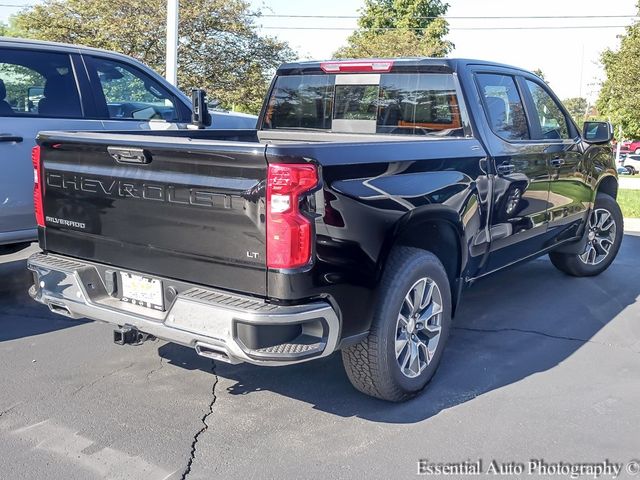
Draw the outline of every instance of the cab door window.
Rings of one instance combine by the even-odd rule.
[[[522,99],[513,76],[508,75],[479,73],[477,79],[485,105],[486,114],[492,131],[497,135],[507,141],[530,139],[530,135]]]
[[[176,98],[155,80],[133,67],[117,61],[93,57],[89,62],[93,81],[99,83],[99,90],[96,95],[97,102],[103,113],[104,117],[115,120],[163,120],[171,122],[179,121],[179,116]]]
[[[0,116],[25,117],[72,118],[82,118],[82,110],[76,81],[70,59],[67,54],[31,51],[19,49],[0,50]]]
[[[560,107],[545,89],[537,83],[527,79],[526,84],[532,98],[536,111],[535,118],[531,120],[538,123],[541,130],[542,138],[549,140],[560,139],[570,139],[568,123],[566,118]]]

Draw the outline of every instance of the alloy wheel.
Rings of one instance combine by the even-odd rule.
[[[442,297],[439,287],[431,278],[424,277],[413,284],[403,301],[398,317],[396,327],[395,350],[396,358],[401,371],[406,377],[414,378],[420,375],[429,364],[435,355],[440,339],[442,327]]]
[[[583,254],[579,255],[580,260],[587,265],[597,265],[607,258],[614,244],[616,236],[616,224],[613,216],[608,210],[601,208],[597,208],[590,215],[588,224],[587,243],[586,248]]]

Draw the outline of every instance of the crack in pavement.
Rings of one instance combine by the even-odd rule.
[[[98,378],[91,382],[87,384],[82,385],[71,393],[70,395],[73,396],[77,394],[84,389],[88,388],[93,386],[99,382],[109,377],[134,366],[134,361],[128,365],[122,368],[117,369]]]
[[[16,408],[24,403],[25,402],[19,402],[15,404],[7,409],[0,411],[0,417],[10,412]]]
[[[198,440],[201,434],[208,430],[209,426],[207,422],[208,417],[213,414],[213,408],[216,401],[216,396],[215,389],[218,382],[218,377],[215,371],[215,364],[213,360],[211,369],[214,376],[214,380],[211,393],[212,395],[212,399],[209,405],[208,411],[203,416],[201,420],[203,427],[194,435],[191,447],[190,457],[186,467],[181,477],[181,480],[185,480],[191,471],[193,463],[195,459]]]
[[[630,351],[633,353],[640,353],[629,347],[624,346],[593,341],[593,340],[583,338],[557,335],[547,333],[534,330],[515,328],[507,328],[487,329],[455,326],[451,329],[473,332],[488,333],[494,333],[513,332],[537,335],[553,339],[579,342],[584,343],[588,343],[607,347],[611,347]]]
[[[157,368],[153,369],[148,372],[146,376],[146,379],[147,383],[150,379],[150,376],[155,373],[160,371],[164,366],[163,357],[159,356],[160,362],[160,366]]]

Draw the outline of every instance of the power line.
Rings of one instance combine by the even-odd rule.
[[[631,19],[640,18],[640,15],[553,15],[545,16],[541,15],[537,16],[445,16],[429,16],[411,17],[411,19],[420,20],[429,20],[443,18],[449,20],[471,20],[504,19],[607,19],[620,18]],[[337,15],[308,15],[286,14],[257,14],[262,18],[299,18],[322,19],[357,19],[362,18],[359,16]]]
[[[449,27],[449,30],[464,31],[493,30],[553,30],[576,29],[599,29],[626,28],[632,25],[607,25],[585,26],[571,25],[573,26],[544,26],[492,27]],[[300,27],[278,26],[260,26],[261,29],[280,30],[320,30],[343,31],[352,31],[358,29],[347,27]],[[416,30],[416,32],[425,28],[411,28],[389,27],[381,27],[379,28],[364,29],[367,31],[374,30]]]

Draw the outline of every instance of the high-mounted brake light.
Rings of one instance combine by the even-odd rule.
[[[338,61],[322,62],[320,65],[321,69],[326,73],[386,73],[391,71],[394,62],[391,60],[354,60],[350,61]]]
[[[34,188],[33,193],[34,205],[34,209],[37,225],[43,227],[45,226],[43,206],[42,196],[41,171],[42,173],[40,155],[40,146],[35,146],[32,150],[32,161],[34,172]]]
[[[267,268],[296,268],[308,264],[311,258],[311,248],[312,226],[311,221],[300,212],[299,205],[301,197],[316,186],[318,182],[318,176],[316,166],[309,164],[270,164],[268,168],[266,200],[267,199],[266,245],[267,257]]]

